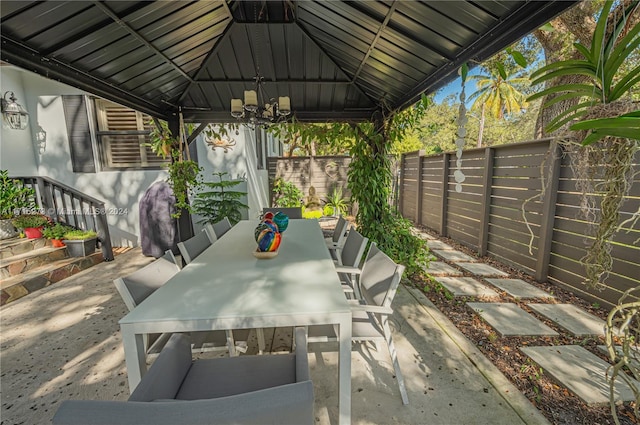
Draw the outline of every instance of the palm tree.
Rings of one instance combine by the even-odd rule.
[[[529,79],[525,77],[519,77],[515,74],[508,74],[502,66],[498,66],[497,69],[485,69],[489,73],[469,76],[470,79],[476,80],[476,84],[477,90],[469,96],[469,100],[475,99],[471,108],[476,110],[481,109],[481,114],[477,147],[481,147],[484,128],[485,116],[485,110],[489,111],[494,118],[503,119],[505,114],[519,113],[527,107],[526,95],[521,92],[518,87],[529,83]]]

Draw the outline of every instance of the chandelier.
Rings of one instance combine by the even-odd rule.
[[[13,92],[7,91],[1,100],[1,112],[5,119],[11,129],[18,129],[25,130],[28,124],[28,113],[21,105],[17,103],[17,100]],[[7,99],[7,95],[10,94],[8,101]]]
[[[250,125],[260,125],[265,126],[286,119],[287,116],[291,114],[290,98],[287,96],[278,97],[278,101],[274,98],[268,96],[264,87],[264,77],[258,73],[254,78],[255,82],[255,90],[244,90],[244,104],[242,99],[231,99],[231,115],[239,121],[243,121]]]

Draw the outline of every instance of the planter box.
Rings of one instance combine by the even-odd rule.
[[[88,256],[92,254],[96,251],[96,246],[97,238],[93,238],[84,240],[63,240],[68,252],[71,257],[84,257]]]

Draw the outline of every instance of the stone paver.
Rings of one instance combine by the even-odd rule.
[[[435,261],[429,263],[429,267],[424,270],[432,276],[462,276],[463,273],[447,264],[443,262]]]
[[[504,291],[515,298],[523,299],[540,298],[554,298],[552,295],[520,279],[485,278],[486,281]]]
[[[454,248],[447,244],[439,240],[427,240],[427,244],[430,250],[434,249],[445,250],[453,250]]]
[[[491,266],[487,264],[481,263],[474,263],[456,262],[457,265],[466,270],[474,274],[485,277],[488,276],[501,276],[508,277],[508,274]]]
[[[513,303],[466,303],[469,307],[473,309],[491,326],[502,336],[556,336],[558,333]]]
[[[637,369],[640,369],[640,352],[632,347],[630,348],[629,362],[630,364]],[[606,345],[598,345],[598,349],[601,351],[609,358],[609,353],[608,349]],[[615,351],[618,356],[623,356],[622,346],[615,346]]]
[[[436,277],[435,280],[442,284],[446,288],[455,296],[464,296],[487,297],[498,297],[497,293],[480,282],[470,277]]]
[[[544,373],[550,375],[564,386],[573,392],[588,405],[604,405],[609,403],[609,385],[605,377],[609,364],[582,347],[575,345],[562,346],[524,347],[519,348],[543,369]],[[633,392],[621,380],[617,380],[614,387],[615,399],[627,401],[634,401]],[[640,388],[640,383],[634,381],[636,385]]]
[[[529,307],[553,321],[571,333],[575,336],[604,335],[604,329],[605,321],[571,304],[541,304],[533,303],[528,305]]]
[[[471,262],[478,262],[479,260],[475,258],[456,250],[446,250],[434,249],[430,251],[446,260],[450,261]]]

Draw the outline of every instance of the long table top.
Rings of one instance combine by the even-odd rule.
[[[314,220],[291,220],[288,229],[283,233],[278,255],[270,259],[258,259],[252,255],[257,246],[253,235],[258,220],[247,220],[239,223],[120,321],[121,325],[151,323],[182,324],[181,329],[192,329],[217,328],[213,322],[202,322],[219,320],[229,328],[253,327],[260,323],[270,326],[334,323],[336,314],[351,314],[318,223]]]

